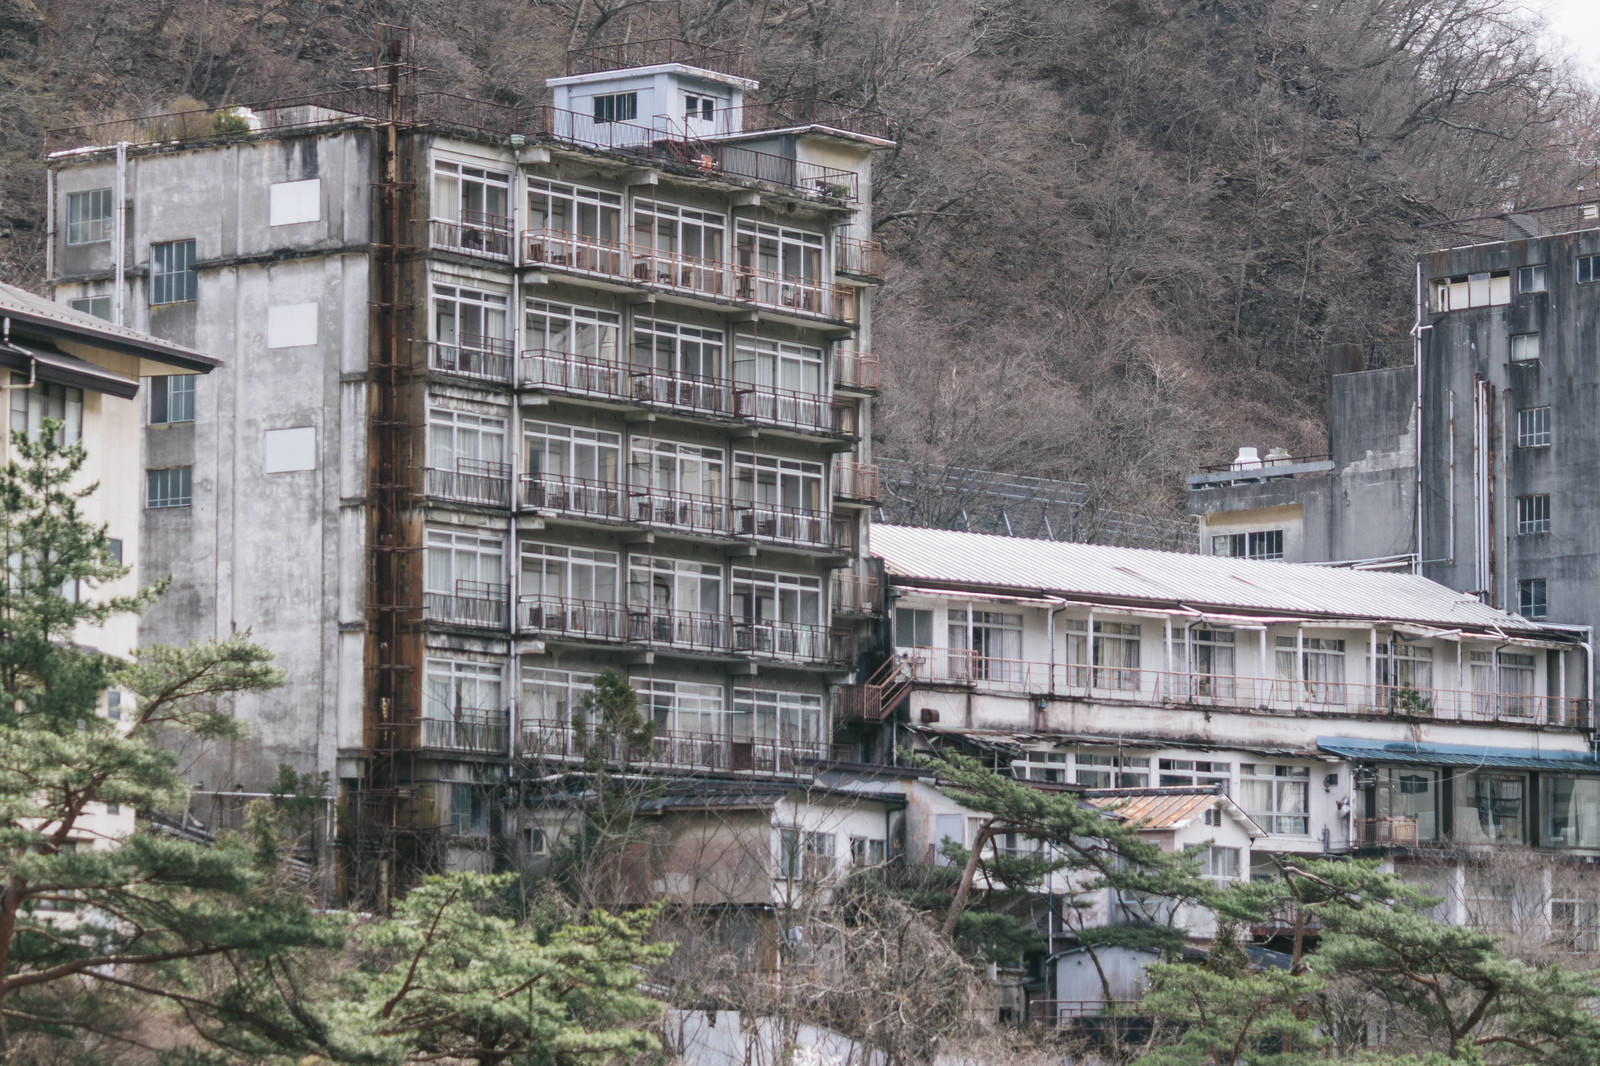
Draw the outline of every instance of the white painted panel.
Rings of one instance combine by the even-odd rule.
[[[313,345],[317,343],[318,303],[306,303],[269,306],[267,320],[267,348],[281,348]]]
[[[275,183],[270,186],[270,225],[276,226],[319,221],[321,217],[320,178],[307,180]]]
[[[269,474],[297,471],[311,470],[316,467],[315,452],[316,439],[315,428],[309,426],[265,431],[264,437],[264,473]]]

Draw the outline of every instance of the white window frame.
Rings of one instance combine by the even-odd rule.
[[[623,228],[623,197],[620,193],[569,183],[529,177],[527,195],[530,231],[536,234],[542,233],[558,238],[556,244],[564,249],[569,242],[579,245],[600,247],[613,251],[621,247]],[[606,272],[620,273],[619,259],[617,265]],[[568,263],[581,267],[583,263]]]
[[[613,551],[524,540],[520,553],[520,595],[615,608],[620,602],[621,576],[620,555]]]
[[[1516,497],[1518,535],[1542,534],[1551,532],[1551,496],[1547,492]]]
[[[1540,334],[1536,332],[1530,332],[1510,335],[1510,358],[1512,362],[1529,362],[1538,361],[1541,356]]]
[[[1284,529],[1276,529],[1215,534],[1212,538],[1212,555],[1217,556],[1263,560],[1281,560],[1284,556]]]
[[[628,605],[630,612],[666,621],[671,616],[687,615],[693,618],[697,629],[708,625],[710,630],[702,635],[708,639],[691,642],[721,645],[720,632],[725,616],[725,573],[721,564],[661,556],[632,554],[628,560]],[[677,638],[674,634],[652,632],[651,638],[671,642]]]
[[[726,525],[722,512],[725,501],[725,455],[720,449],[652,438],[636,438],[630,442],[629,479],[635,518],[694,528],[710,525],[712,529],[722,529]]]
[[[591,98],[593,121],[597,124],[624,123],[636,121],[638,114],[638,92],[634,90],[604,94],[599,94]]]
[[[109,242],[114,235],[114,207],[112,201],[113,191],[110,187],[69,192],[66,197],[66,212],[65,243],[69,246],[78,246]]]
[[[436,281],[432,285],[432,313],[430,323],[435,344],[475,351],[490,351],[502,354],[509,352],[510,328],[508,293]]]
[[[195,397],[196,375],[155,375],[146,379],[148,398],[146,407],[147,425],[163,425],[193,422],[195,418]]]
[[[1211,844],[1205,854],[1202,876],[1208,880],[1221,883],[1242,881],[1242,849],[1236,846],[1226,846]]]
[[[1518,613],[1529,619],[1544,618],[1548,616],[1548,600],[1547,579],[1540,577],[1522,579],[1518,580]]]
[[[107,321],[111,321],[113,312],[112,305],[112,297],[108,295],[93,295],[69,299],[68,306],[74,310]]]
[[[423,718],[434,721],[456,721],[466,711],[493,714],[504,710],[507,705],[505,697],[505,670],[501,664],[432,656],[427,656],[424,665],[424,685]]]
[[[434,406],[428,409],[428,466],[435,469],[455,470],[459,459],[472,460],[503,465],[506,461],[506,446],[509,420],[503,416],[494,416]]]
[[[1545,264],[1535,264],[1518,267],[1518,292],[1522,294],[1547,292],[1547,268]]]
[[[1239,801],[1254,820],[1269,834],[1302,837],[1310,836],[1310,767],[1289,764],[1243,763],[1239,766],[1240,794]],[[1265,790],[1266,804],[1253,809],[1248,805],[1262,799],[1256,793]]]
[[[458,590],[462,582],[472,582],[486,586],[492,594],[506,588],[505,537],[499,534],[465,528],[432,526],[427,529],[424,569],[424,589],[426,593],[452,597],[464,596]]]
[[[1541,448],[1550,447],[1552,443],[1552,408],[1548,405],[1519,409],[1517,413],[1517,436],[1516,445],[1520,448]]]
[[[66,445],[82,440],[84,397],[83,390],[52,382],[37,380],[28,388],[26,375],[14,372],[10,375],[10,398],[9,431],[24,433],[30,441],[37,441],[44,418],[52,418],[62,423],[57,435],[57,442]]]
[[[493,170],[481,165],[445,159],[435,159],[433,167],[433,192],[430,203],[432,219],[467,226],[479,225],[502,232],[508,232],[511,221],[510,214],[511,175]]]
[[[671,680],[650,677],[638,680],[634,685],[638,698],[638,710],[660,730],[670,734],[689,734],[722,738],[731,737],[732,717],[721,685]]]
[[[622,316],[616,313],[590,307],[526,298],[524,310],[524,351],[535,354],[545,353],[586,363],[614,367],[620,366]]]
[[[1149,786],[1151,761],[1150,756],[1125,754],[1114,750],[1074,752],[1073,781],[1083,787],[1102,788],[1144,788]]]
[[[146,509],[162,509],[188,507],[192,505],[192,466],[180,466],[146,470]]]
[[[776,741],[786,744],[820,747],[831,734],[821,694],[776,690],[734,687],[731,732],[734,737]]]
[[[197,300],[197,278],[194,267],[196,256],[196,241],[191,239],[152,243],[151,248],[150,277],[150,305],[155,306],[191,302]]]

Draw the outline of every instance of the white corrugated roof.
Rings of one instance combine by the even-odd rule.
[[[882,558],[889,577],[901,585],[923,584],[1025,595],[1263,614],[1408,622],[1434,626],[1571,638],[1419,576],[1310,565],[1010,537],[948,530],[874,524],[870,534],[873,553]]]

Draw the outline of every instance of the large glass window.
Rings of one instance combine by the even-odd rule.
[[[721,331],[683,325],[664,320],[636,317],[633,334],[632,369],[635,377],[634,396],[639,400],[718,413],[728,411],[723,371],[724,339]]]
[[[619,374],[621,315],[580,306],[528,299],[525,306],[524,378],[536,385],[546,385],[614,396],[622,391]]]
[[[1150,757],[1130,755],[1112,751],[1079,751],[1074,758],[1074,780],[1078,785],[1089,788],[1143,788],[1149,785]]]
[[[535,597],[546,602],[570,601],[600,605],[616,605],[618,601],[619,579],[619,562],[616,552],[535,542],[523,544],[521,555],[521,594],[525,597]]]
[[[185,466],[147,470],[146,508],[157,509],[191,506],[192,501],[192,467]]]
[[[67,193],[67,208],[66,243],[71,246],[109,241],[113,237],[112,189],[99,189]]]
[[[1343,639],[1308,637],[1299,638],[1299,655],[1296,654],[1297,637],[1281,636],[1275,639],[1277,677],[1280,683],[1276,687],[1276,697],[1283,700],[1342,705],[1346,703],[1345,676],[1345,643]]]
[[[1377,646],[1377,676],[1388,709],[1397,713],[1426,714],[1432,710],[1433,690],[1433,651],[1431,647],[1406,640],[1401,634],[1396,633],[1391,641],[1380,641]]]
[[[735,650],[775,654],[786,658],[817,659],[826,656],[826,630],[821,624],[821,582],[817,577],[734,567],[732,581]]]
[[[591,673],[526,667],[522,670],[522,704],[518,716],[525,722],[535,722],[553,725],[570,723],[572,712],[580,706],[583,698],[592,692],[595,675]],[[529,738],[525,728],[524,745],[530,745],[533,738]]]
[[[1600,847],[1600,777],[1583,777],[1570,775],[1546,774],[1541,777],[1540,807],[1543,815],[1543,833],[1539,844],[1552,847]]]
[[[596,123],[627,122],[637,119],[637,92],[627,92],[598,95],[592,98],[593,118]]]
[[[1517,413],[1517,447],[1526,448],[1547,447],[1551,445],[1551,409],[1548,405],[1525,409],[1520,409]]]
[[[725,649],[725,617],[723,571],[719,564],[650,556],[633,555],[629,558],[628,581],[628,604],[631,639],[714,650]]]
[[[1440,835],[1440,775],[1439,770],[1406,766],[1402,767],[1380,767],[1376,772],[1374,810],[1375,820],[1373,829],[1368,838],[1374,843],[1404,845],[1438,840]]]
[[[1093,654],[1093,686],[1100,688],[1133,691],[1139,688],[1140,641],[1141,627],[1136,623],[1095,621],[1094,625]]]
[[[1435,312],[1451,311],[1508,304],[1511,297],[1511,278],[1509,270],[1433,279],[1431,286],[1432,308]]]
[[[724,453],[719,449],[650,439],[636,439],[631,443],[629,480],[635,520],[714,532],[725,531]]]
[[[786,744],[817,745],[824,739],[826,722],[824,718],[822,697],[817,694],[745,688],[734,688],[733,735],[761,740],[775,740]]]
[[[623,229],[621,194],[572,184],[536,179],[528,179],[529,233],[529,253],[533,261],[616,276],[622,275],[621,245]]]
[[[1230,791],[1231,767],[1227,762],[1186,759],[1163,758],[1158,760],[1158,786],[1163,787],[1220,787],[1225,795]]]
[[[1463,843],[1486,842],[1521,844],[1527,842],[1526,819],[1527,775],[1479,771],[1464,774],[1457,778],[1458,795],[1462,797],[1457,803],[1453,828],[1458,841]]]
[[[427,533],[424,572],[425,599],[430,618],[470,625],[502,626],[505,622],[506,582],[503,537],[465,530],[429,529]]]
[[[151,250],[150,304],[157,305],[192,301],[196,299],[197,286],[194,268],[195,256],[195,241],[190,240],[153,244]]]
[[[1022,614],[965,608],[950,608],[948,615],[948,642],[953,677],[999,682],[1016,683],[1024,679],[1024,665],[1021,660],[1022,650]]]
[[[435,339],[440,345],[477,350],[508,351],[508,299],[505,294],[436,283],[433,287]]]
[[[823,350],[812,346],[740,334],[735,337],[734,378],[742,393],[749,393],[754,399],[753,406],[741,409],[741,414],[763,420],[804,427],[827,426],[828,405],[823,368]]]
[[[739,533],[789,541],[820,543],[825,537],[822,463],[737,452],[734,456],[733,500]]]
[[[1528,717],[1535,711],[1533,698],[1536,676],[1536,660],[1530,653],[1474,651],[1469,653],[1475,712],[1481,717]]]
[[[781,226],[740,221],[736,233],[737,296],[760,303],[813,311],[822,310],[823,252],[823,234]]]
[[[1310,769],[1302,766],[1247,763],[1240,766],[1240,803],[1255,821],[1269,833],[1284,835],[1309,836]]]
[[[897,608],[895,614],[895,644],[898,649],[929,648],[933,646],[933,610],[924,608]]]
[[[659,733],[729,736],[730,721],[722,687],[717,685],[648,678],[636,683],[639,710],[655,724]]]
[[[506,174],[452,161],[440,160],[435,162],[432,206],[435,244],[470,253],[481,253],[497,257],[510,257],[511,224],[509,203],[510,177]]]
[[[1212,540],[1212,555],[1271,560],[1281,560],[1284,554],[1283,545],[1283,530],[1265,530],[1258,531],[1213,535]]]
[[[424,717],[436,721],[458,720],[471,715],[497,714],[505,705],[503,671],[500,665],[429,657],[426,663],[424,683]]]
[[[1194,696],[1230,701],[1235,695],[1235,632],[1209,628],[1188,629],[1189,668]]]
[[[632,252],[634,256],[634,275],[637,280],[695,289],[704,292],[720,292],[724,253],[726,221],[723,215],[662,202],[636,200],[633,213]]]
[[[441,408],[430,408],[428,412],[428,467],[439,470],[457,470],[465,460],[465,469],[480,469],[472,464],[504,464],[506,460],[505,450],[507,421],[503,418]]]
[[[578,504],[582,510],[591,511],[580,498],[572,495],[573,489],[601,494],[606,500],[614,500],[614,491],[619,487],[621,435],[613,432],[528,420],[524,425],[523,437],[530,497],[526,502],[533,506],[561,509]],[[605,514],[616,507],[612,502]]]
[[[10,379],[10,431],[24,434],[31,440],[37,440],[44,419],[54,419],[62,424],[56,435],[58,443],[69,444],[81,440],[83,417],[83,390],[38,380],[30,388],[24,375],[13,373]]]

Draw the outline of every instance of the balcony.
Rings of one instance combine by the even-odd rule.
[[[878,599],[878,583],[875,576],[841,572],[834,574],[831,585],[833,610],[835,615],[869,616],[877,613]]]
[[[1437,689],[1422,691],[1407,687],[1153,670],[1112,665],[1066,664],[999,658],[959,649],[915,648],[905,655],[906,668],[912,681],[937,685],[966,685],[999,691],[1058,696],[1062,698],[1124,700],[1260,712],[1510,724],[1587,730],[1593,728],[1592,706],[1587,698]]]
[[[815,392],[805,392],[758,385],[741,385],[734,388],[734,410],[738,417],[750,422],[799,430],[804,432],[834,435],[840,432],[838,425],[840,420],[836,410],[825,397]]]
[[[507,627],[508,585],[478,581],[462,580],[456,582],[452,592],[424,591],[425,616],[427,621],[504,631]]]
[[[683,376],[646,369],[629,369],[630,380],[629,393],[633,401],[644,405],[716,417],[732,417],[732,405],[728,383],[721,380]]]
[[[422,721],[422,746],[431,749],[501,755],[508,754],[508,716],[505,710],[463,708],[451,718],[443,719],[425,717]]]
[[[541,635],[548,638],[576,640],[582,642],[616,643],[622,641],[626,634],[625,613],[618,603],[536,595],[519,597],[517,615],[517,632]]]
[[[629,607],[627,637],[630,642],[696,652],[726,654],[729,650],[729,619],[721,614],[636,607]]]
[[[883,277],[884,252],[880,242],[840,236],[836,239],[835,252],[835,267],[838,272],[857,277],[879,280]]]
[[[844,630],[831,630],[823,624],[770,620],[746,620],[737,618],[732,621],[733,651],[737,654],[779,662],[816,663],[844,663],[854,657],[853,634]]]
[[[1418,822],[1415,816],[1390,816],[1371,818],[1359,818],[1355,820],[1356,838],[1360,846],[1381,846],[1414,847],[1419,844],[1419,833]]]
[[[834,478],[834,492],[835,498],[864,503],[875,503],[881,499],[881,478],[879,468],[874,464],[866,464],[840,459],[835,465]]]
[[[431,497],[457,503],[499,508],[509,507],[511,474],[509,464],[484,460],[460,458],[456,460],[454,469],[427,467],[427,494]]]
[[[616,280],[627,280],[627,253],[623,244],[604,240],[598,237],[553,230],[526,231],[523,235],[524,265],[548,267],[565,272]]]
[[[649,488],[634,488],[630,494],[628,514],[631,520],[648,527],[702,535],[727,535],[729,531],[729,511],[727,501],[724,497]]]
[[[466,342],[453,344],[438,342],[429,342],[429,367],[432,371],[499,385],[509,385],[512,379],[513,349],[510,340],[490,338],[473,338]]]
[[[539,474],[521,477],[520,506],[525,509],[607,521],[627,521],[621,483],[566,476]]]
[[[604,745],[601,754],[612,765],[646,765],[665,768],[720,772],[788,774],[829,755],[825,742],[772,738],[738,737],[715,733],[657,731],[647,743],[629,744],[615,739]],[[597,740],[573,728],[569,722],[550,719],[526,719],[521,722],[518,744],[519,755],[575,762],[594,752]]]
[[[799,316],[828,319],[853,324],[859,319],[859,297],[851,289],[796,275],[777,274],[741,267],[735,272],[733,294],[736,301]]]
[[[733,507],[736,535],[772,544],[819,550],[832,550],[838,547],[832,513],[761,503],[735,503]]]
[[[840,351],[835,353],[834,370],[834,383],[836,388],[864,392],[875,392],[881,388],[882,379],[880,362],[877,356],[871,353],[855,351]]]
[[[623,367],[616,363],[545,349],[523,351],[519,361],[518,382],[523,389],[613,400],[627,399],[628,395]]]
[[[512,257],[514,234],[513,222],[510,217],[463,210],[461,220],[431,219],[430,224],[431,245],[434,249],[509,262]]]
[[[660,285],[677,292],[711,298],[726,298],[729,291],[728,278],[728,265],[723,261],[694,257],[671,250],[635,246],[630,249],[633,280],[649,285]]]

